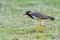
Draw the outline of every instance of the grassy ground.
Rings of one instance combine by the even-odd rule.
[[[60,40],[60,0],[0,0],[0,40]],[[43,31],[42,29],[43,32],[42,33],[38,33],[36,32],[37,28],[37,22],[33,21],[34,20],[28,17],[27,19],[27,16],[23,16],[22,14],[26,11],[28,10],[35,11],[37,11],[43,13],[56,18],[56,20],[52,22],[53,21],[49,21],[49,22],[45,20],[46,21],[42,20],[42,22],[46,22],[44,23],[45,25],[43,27]]]

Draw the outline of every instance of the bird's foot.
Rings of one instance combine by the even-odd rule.
[[[44,31],[37,31],[37,33],[42,33]]]

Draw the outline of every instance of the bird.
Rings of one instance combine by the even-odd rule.
[[[29,11],[27,11],[22,15],[28,15],[30,18],[35,19],[38,21],[38,25],[37,32],[42,31],[42,27],[43,27],[41,23],[41,19],[44,19],[42,20],[47,19],[54,21],[55,19],[55,18],[44,14],[39,12],[34,12],[27,10]]]

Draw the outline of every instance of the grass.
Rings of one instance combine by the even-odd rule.
[[[60,0],[0,0],[0,40],[60,40]],[[42,20],[42,22],[44,22],[45,26],[44,24],[43,28],[42,32],[43,31],[42,33],[38,33],[36,32],[37,28],[37,22],[33,21],[35,19],[32,19],[27,16],[23,16],[22,14],[26,11],[28,10],[35,11],[37,11],[43,13],[56,18],[55,21],[50,21]]]

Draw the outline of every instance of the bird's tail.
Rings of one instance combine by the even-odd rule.
[[[50,20],[54,21],[55,19],[55,18],[48,16]]]

